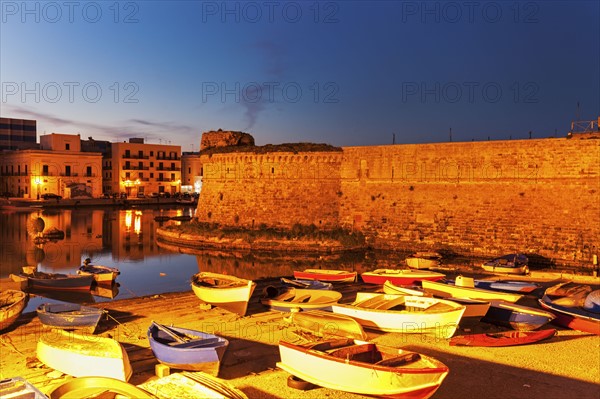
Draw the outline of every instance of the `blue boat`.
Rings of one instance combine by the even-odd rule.
[[[86,332],[93,333],[101,317],[104,313],[104,310],[91,307],[83,306],[79,304],[69,303],[43,303],[37,307],[37,313],[41,323],[49,327],[70,330],[82,330]]]
[[[535,330],[555,319],[554,313],[534,308],[501,301],[490,301],[490,307],[482,320],[483,321],[502,326],[512,328],[518,331],[530,331]]]
[[[221,360],[229,344],[228,339],[211,334],[190,329],[163,325],[152,321],[147,333],[151,348],[159,362],[175,369],[194,371],[202,371],[214,376],[218,375]]]
[[[309,289],[320,290],[322,289],[327,290],[331,290],[333,286],[331,283],[324,282],[317,280],[290,279],[282,277],[281,280],[282,285],[287,287],[291,287],[303,289]]]

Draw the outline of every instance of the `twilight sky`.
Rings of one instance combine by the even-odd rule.
[[[209,130],[241,130],[253,134],[258,144],[311,141],[343,146],[390,144],[394,133],[396,144],[449,141],[451,127],[453,141],[527,138],[530,130],[534,138],[566,135],[573,119],[592,120],[600,116],[600,3],[596,1],[424,1],[289,1],[252,2],[192,1],[0,1],[0,112],[1,116],[38,120],[38,135],[54,132],[73,133],[111,141],[144,136],[149,143],[169,142],[182,146],[182,151],[198,150],[201,132]]]

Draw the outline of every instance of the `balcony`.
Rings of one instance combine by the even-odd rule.
[[[176,156],[166,156],[162,155],[158,156],[158,154],[156,158],[158,160],[180,160],[180,157]]]
[[[142,167],[130,165],[128,167],[127,165],[123,167],[123,170],[149,170],[149,167],[146,167],[142,166]]]
[[[128,154],[124,154],[123,153],[122,158],[127,159],[149,159],[149,156],[143,156],[132,154],[126,155]]]
[[[159,171],[181,171],[181,168],[179,167],[157,167],[156,170]]]
[[[179,179],[163,178],[165,177],[161,178],[160,177],[156,179],[156,181],[161,182],[174,182],[178,180]]]

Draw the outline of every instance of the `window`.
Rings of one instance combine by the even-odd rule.
[[[66,150],[70,150],[70,144],[68,143],[65,145],[66,149]]]
[[[175,179],[175,174],[173,173],[171,173],[171,181],[174,181]]]
[[[188,173],[191,173],[191,167],[188,168]]]
[[[143,158],[144,154],[143,156],[143,150],[139,150],[138,153],[139,158]]]
[[[154,151],[150,151],[150,156],[154,156]]]
[[[130,180],[130,172],[126,172],[125,176],[127,180]]]
[[[47,173],[49,173],[48,169],[48,165],[43,165],[42,170],[42,175],[44,176],[48,176],[49,174]]]
[[[150,167],[154,167],[154,166],[153,162],[150,162]]]
[[[175,165],[172,161],[171,166],[171,170],[175,170]]]
[[[65,168],[65,176],[71,176],[71,167],[70,165],[66,165]]]
[[[86,169],[86,176],[90,177],[91,175],[92,177],[92,168],[91,166],[87,166]]]
[[[154,174],[152,173],[150,173],[150,178],[154,178]]]
[[[144,175],[141,171],[139,174],[139,179],[142,180],[143,180]]]
[[[130,156],[130,150],[125,150],[125,158],[129,158]]]

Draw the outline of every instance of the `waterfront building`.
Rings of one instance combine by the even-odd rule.
[[[38,148],[37,139],[37,124],[36,120],[32,120],[8,118],[1,117],[0,120],[0,150],[13,150],[34,149]]]
[[[183,153],[182,158],[182,192],[189,192],[200,193],[202,185],[203,169],[200,153]]]
[[[51,133],[53,134],[40,136],[40,148],[8,151],[3,151],[0,160],[0,190],[4,195],[33,199],[39,199],[45,194],[54,194],[67,198],[99,197],[102,193],[102,154],[92,152],[81,152],[80,135]]]
[[[111,158],[104,163],[106,187],[110,186],[110,193],[124,193],[129,197],[142,197],[157,193],[165,193],[174,194],[181,190],[181,146],[161,144],[145,144],[143,138],[132,138],[127,142],[119,142],[111,143]]]

